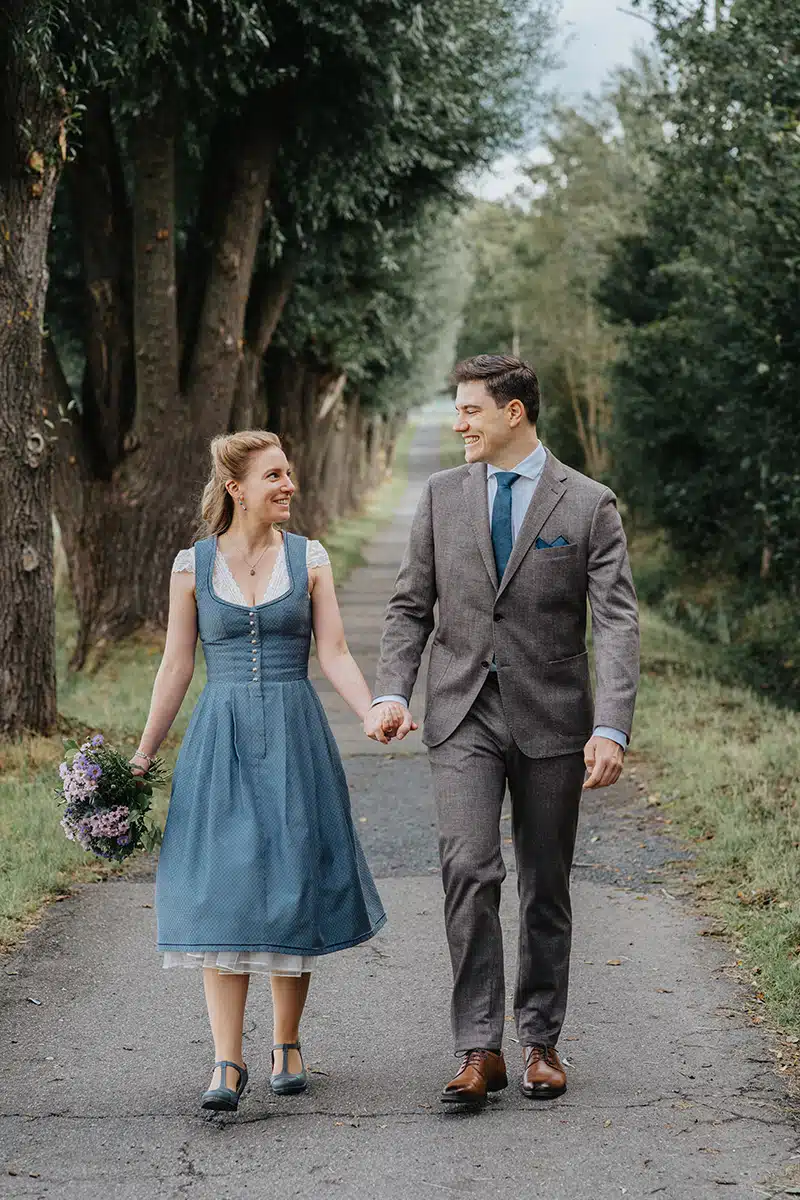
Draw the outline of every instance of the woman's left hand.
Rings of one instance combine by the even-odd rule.
[[[142,765],[142,761],[137,761],[141,757],[135,753],[129,761],[129,765],[131,766],[132,774],[137,777],[145,775],[149,769],[149,763],[146,765]]]

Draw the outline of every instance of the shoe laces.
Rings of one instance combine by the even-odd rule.
[[[535,1045],[527,1048],[526,1053],[526,1068],[536,1064],[540,1060],[545,1062],[548,1066],[556,1070],[560,1069],[559,1064],[554,1047],[547,1047]]]
[[[465,1053],[462,1063],[460,1073],[466,1070],[469,1065],[478,1068],[483,1065],[491,1052],[485,1049],[473,1049]]]

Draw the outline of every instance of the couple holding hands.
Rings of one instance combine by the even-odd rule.
[[[504,1059],[505,983],[499,904],[504,872],[499,817],[508,784],[519,895],[519,952],[513,1014],[523,1052],[521,1090],[531,1100],[563,1094],[567,1079],[556,1048],[566,1009],[571,935],[569,879],[582,789],[616,783],[631,729],[638,678],[638,617],[625,539],[612,491],[555,460],[538,439],[539,386],[533,368],[515,357],[483,355],[458,364],[455,431],[464,439],[466,465],[431,476],[421,497],[385,620],[374,697],[347,647],[327,554],[319,543],[284,531],[295,486],[277,436],[259,430],[223,436],[211,443],[212,471],[201,502],[205,536],[174,560],[166,646],[134,768],[145,769],[176,717],[192,676],[198,632],[206,660],[207,682],[191,718],[177,761],[156,879],[158,946],[165,967],[202,967],[216,1060],[203,1108],[234,1111],[248,1079],[241,1038],[250,974],[269,974],[275,1015],[270,1089],[280,1096],[308,1087],[298,1030],[316,958],[372,938],[387,919],[354,829],[342,761],[307,670],[312,632],[321,670],[363,723],[367,736],[384,743],[417,730],[409,706],[423,653],[439,613],[430,658],[424,733],[436,801],[446,929],[453,969],[452,1028],[460,1069],[440,1095],[446,1104],[477,1105],[509,1083]],[[585,642],[587,598],[591,609],[595,664],[594,699]]]

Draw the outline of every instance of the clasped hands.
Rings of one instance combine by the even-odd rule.
[[[388,744],[394,737],[401,741],[410,732],[418,730],[418,724],[414,720],[408,708],[396,701],[386,701],[371,707],[364,720],[364,731],[368,737],[383,744]]]

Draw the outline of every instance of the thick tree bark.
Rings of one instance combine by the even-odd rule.
[[[186,387],[192,418],[203,437],[228,429],[239,380],[243,353],[246,310],[277,148],[277,135],[259,111],[247,124],[232,166],[231,189],[208,275]]]
[[[79,619],[78,634],[70,665],[74,670],[99,663],[108,645],[144,626],[164,627],[168,613],[169,572],[176,551],[189,544],[196,507],[197,492],[184,486],[184,479],[201,476],[202,464],[191,429],[179,422],[168,437],[155,440],[146,454],[140,450],[126,455],[108,480],[96,476],[76,421],[61,422],[61,451],[55,461],[54,500]],[[45,387],[53,405],[65,410],[70,394],[53,347],[48,343],[45,348]]]
[[[265,365],[267,376],[267,400],[270,428],[280,436],[295,473],[298,489],[293,505],[292,529],[305,535],[316,537],[323,533],[336,513],[336,499],[325,485],[325,464],[334,441],[343,404],[341,373],[324,371],[312,364],[282,352],[270,355]]]
[[[374,413],[368,422],[367,439],[367,454],[369,477],[369,488],[376,488],[385,478],[388,471],[388,438],[390,427],[388,419],[382,413]]]
[[[99,471],[86,428],[87,415],[98,403],[93,374],[90,399],[81,417],[62,427],[62,448],[55,480],[56,505],[79,615],[79,634],[72,661],[75,668],[90,664],[112,642],[144,625],[167,623],[169,570],[176,551],[190,543],[207,463],[208,439],[230,427],[242,355],[245,313],[271,174],[275,143],[258,123],[245,124],[225,187],[216,192],[222,208],[211,222],[218,235],[212,246],[205,280],[195,280],[203,292],[196,322],[179,317],[176,284],[174,115],[166,103],[139,119],[130,139],[133,178],[132,327],[130,334],[135,369],[125,382],[135,393],[135,421],[130,431],[121,423],[121,450],[105,471]],[[67,384],[51,346],[48,356],[47,388],[64,410],[69,400]],[[269,339],[283,302],[280,296],[272,302],[278,315],[262,314],[262,338]],[[187,389],[180,387],[182,360]],[[104,149],[111,156],[113,137]]]
[[[96,94],[89,97],[82,125],[82,148],[76,162],[66,171],[81,245],[85,286],[86,333],[85,338],[86,363],[79,418],[82,432],[96,475],[107,480],[124,453],[125,437],[132,426],[135,408],[135,376],[132,328],[132,218],[107,98]]]
[[[136,357],[136,401],[135,432],[139,443],[149,456],[157,443],[165,436],[171,423],[183,421],[179,401],[179,356],[175,246],[175,174],[174,111],[168,98],[164,98],[154,112],[138,120],[132,140],[132,152],[135,164],[135,179],[133,191],[133,250],[134,306],[133,332]]]
[[[242,355],[231,422],[231,431],[253,428],[258,423],[257,414],[265,423],[268,419],[263,402],[263,361],[269,347],[291,291],[296,268],[295,259],[286,254],[272,271],[256,277],[248,304],[246,329],[247,335]]]
[[[27,730],[50,733],[56,721],[53,586],[53,541],[51,511],[51,425],[43,405],[41,383],[41,338],[47,282],[46,255],[55,191],[64,156],[65,98],[29,75],[28,56],[18,52],[13,38],[25,15],[25,3],[6,4],[0,18],[0,315],[0,590],[0,734],[7,735]]]

